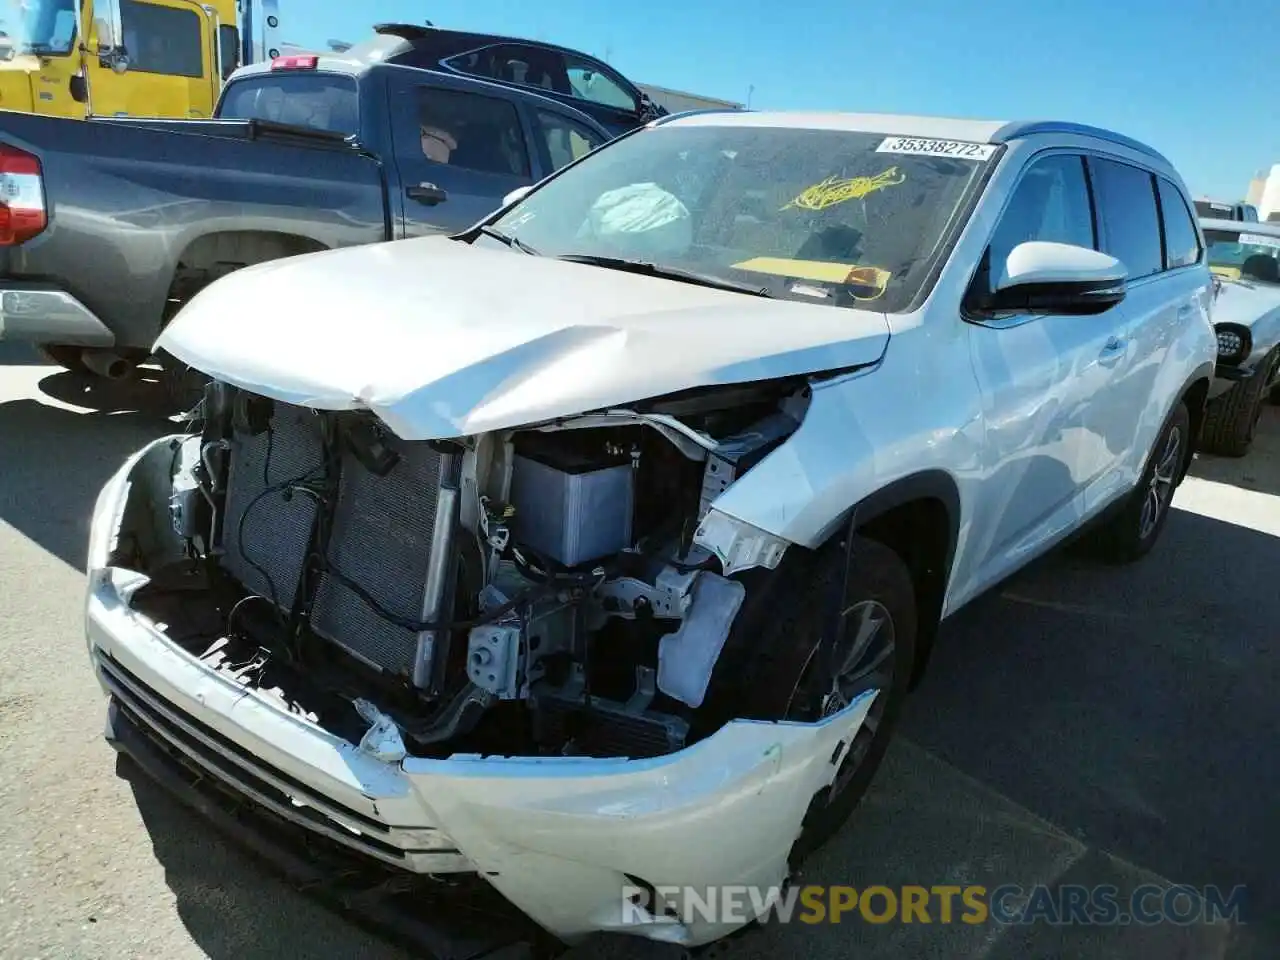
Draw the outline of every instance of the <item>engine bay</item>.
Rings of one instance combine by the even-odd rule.
[[[714,715],[708,687],[749,589],[748,563],[726,565],[697,535],[716,498],[800,426],[810,395],[804,381],[768,381],[682,393],[637,405],[507,431],[443,441],[404,441],[365,411],[325,411],[285,404],[217,382],[210,384],[188,436],[174,439],[163,496],[151,496],[150,516],[133,518],[121,562],[148,577],[130,603],[189,653],[256,693],[387,760],[457,754],[643,757],[676,752],[732,718]],[[776,566],[783,546],[757,565]]]

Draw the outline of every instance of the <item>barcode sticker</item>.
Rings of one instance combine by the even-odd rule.
[[[887,137],[877,148],[876,152],[913,155],[947,157],[985,161],[993,155],[996,149],[995,145],[969,142],[901,137]]]

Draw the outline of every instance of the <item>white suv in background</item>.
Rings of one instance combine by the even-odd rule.
[[[88,556],[87,634],[94,668],[111,697],[109,739],[210,816],[227,803],[260,849],[301,841],[310,866],[394,879],[359,895],[363,916],[381,888],[407,891],[424,874],[487,885],[566,942],[604,929],[695,945],[726,935],[741,919],[680,914],[649,896],[666,885],[775,887],[847,819],[879,765],[908,689],[924,668],[941,621],[1054,545],[1094,524],[1098,546],[1116,562],[1143,557],[1159,538],[1202,420],[1216,354],[1204,245],[1183,180],[1159,153],[1122,135],[1074,124],[981,122],[905,116],[723,112],[664,118],[589,153],[464,233],[300,256],[234,272],[191,299],[156,346],[214,378],[190,433],[154,442],[110,480],[96,507]],[[445,925],[458,916],[423,903],[413,920]],[[424,897],[449,888],[423,880]]]

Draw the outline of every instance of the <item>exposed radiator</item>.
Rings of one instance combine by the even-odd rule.
[[[457,476],[460,458],[438,452],[425,443],[404,443],[386,436],[386,445],[400,455],[399,461],[385,477],[375,476],[348,452],[343,459],[341,484],[328,556],[330,563],[347,579],[356,582],[386,610],[409,621],[435,620],[450,612],[452,533],[457,513]],[[431,678],[436,637],[429,632],[417,633],[394,624],[373,610],[357,593],[327,573],[320,579],[311,622],[316,633],[338,644],[370,664],[412,678],[417,686],[427,687]]]
[[[438,451],[426,443],[401,441],[388,433],[381,440],[397,457],[389,472],[380,477],[344,448],[327,558],[332,569],[356,585],[398,619],[414,622],[445,620],[452,613],[453,533],[456,524],[460,457]],[[224,528],[224,567],[247,588],[270,598],[272,589],[254,564],[267,572],[281,606],[288,610],[295,601],[318,504],[309,494],[262,493],[288,481],[320,476],[324,458],[318,416],[306,409],[276,403],[270,419],[270,431],[255,436],[240,431],[234,434]],[[432,686],[438,643],[432,631],[411,631],[379,614],[338,576],[325,572],[316,585],[310,623],[312,631],[374,667],[404,677],[423,689]],[[344,413],[344,423],[365,416]],[[269,471],[263,479],[269,449]]]
[[[287,611],[295,601],[318,506],[315,500],[306,494],[288,494],[281,486],[292,481],[318,478],[323,468],[323,447],[319,420],[312,410],[277,404],[269,423],[269,429],[255,435],[240,429],[233,435],[223,527],[224,567],[250,591],[278,602]]]

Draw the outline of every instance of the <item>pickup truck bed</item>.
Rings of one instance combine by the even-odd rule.
[[[65,367],[108,376],[124,376],[149,355],[160,330],[181,305],[205,286],[241,266],[327,249],[465,229],[499,206],[508,192],[541,179],[566,161],[552,159],[550,135],[571,131],[592,148],[611,136],[587,115],[535,93],[412,67],[322,59],[305,70],[245,67],[230,79],[214,120],[107,118],[81,121],[0,110],[0,176],[11,199],[0,198],[0,338],[30,340]],[[459,127],[464,148],[443,160],[427,153],[424,130],[452,119]],[[444,104],[453,114],[435,119]]]
[[[382,171],[377,159],[338,139],[281,134],[273,136],[240,121],[163,122],[79,121],[8,112],[0,114],[0,142],[35,155],[40,160],[48,226],[40,235],[18,246],[0,247],[1,289],[52,290],[68,295],[85,308],[80,321],[68,319],[61,343],[120,348],[149,348],[161,326],[169,299],[185,300],[183,285],[199,287],[231,266],[282,255],[387,239],[391,234]],[[5,336],[17,336],[21,331],[5,309]]]

